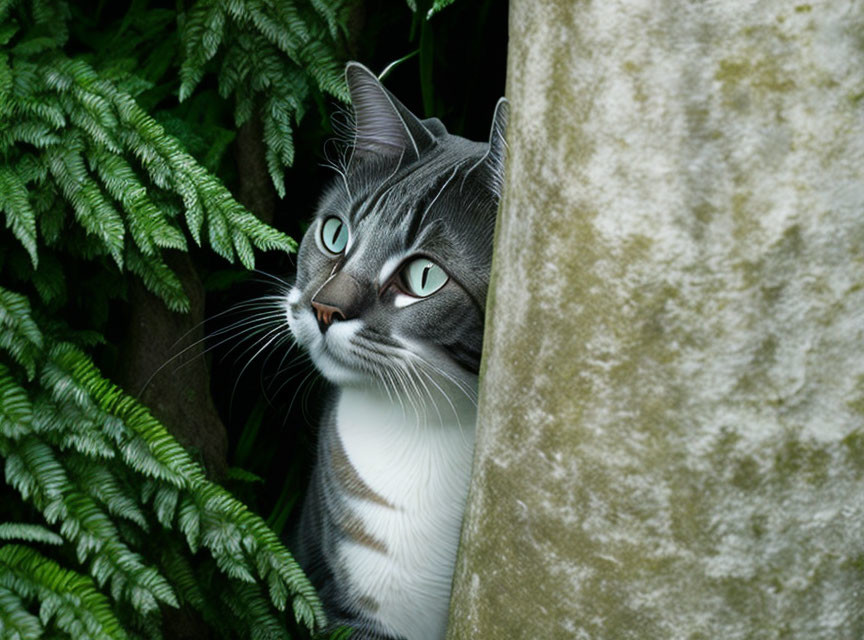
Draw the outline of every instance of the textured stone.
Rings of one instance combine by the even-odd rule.
[[[512,105],[508,175],[498,228],[488,317],[474,475],[457,567],[448,638],[860,639],[864,628],[864,2],[837,1],[797,5],[779,0],[695,2],[511,0],[508,92]]]

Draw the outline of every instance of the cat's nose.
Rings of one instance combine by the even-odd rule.
[[[358,317],[368,300],[369,293],[359,281],[346,272],[340,271],[327,280],[315,294],[312,299],[311,304],[315,312],[320,328],[323,334],[333,322],[340,320],[348,320]]]
[[[313,300],[311,304],[315,312],[319,327],[322,333],[326,332],[327,328],[334,322],[338,320],[346,320],[345,316],[342,310],[335,306],[320,303]]]

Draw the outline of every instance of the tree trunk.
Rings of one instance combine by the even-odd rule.
[[[263,129],[260,117],[255,112],[238,130],[234,145],[234,154],[238,176],[238,200],[242,204],[261,220],[271,226],[274,220],[277,195],[267,167],[266,158],[266,147],[263,137]]]
[[[164,255],[166,262],[179,277],[190,300],[190,313],[183,314],[170,311],[162,301],[136,281],[130,283],[130,323],[126,330],[123,348],[121,386],[149,407],[154,416],[201,462],[210,477],[219,481],[227,469],[228,434],[215,409],[210,391],[210,375],[204,356],[204,335],[205,291],[190,256],[186,253],[167,251]]]
[[[511,0],[508,74],[510,163],[497,233],[487,327],[474,475],[456,572],[448,638],[660,638],[864,638],[864,26],[864,3],[843,1],[797,5],[779,1],[670,2]]]

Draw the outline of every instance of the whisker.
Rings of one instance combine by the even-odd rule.
[[[288,408],[286,412],[286,418],[290,414],[295,402],[297,395],[303,387],[303,386],[310,377],[314,376],[318,373],[316,369],[312,368],[306,375],[297,386],[291,399],[289,403]]]
[[[229,313],[238,312],[242,309],[259,304],[261,300],[269,299],[284,300],[284,296],[269,295],[238,303],[222,311],[209,316],[196,324],[177,339],[171,346],[172,349],[183,340],[188,335],[206,323],[216,319]]]
[[[414,352],[410,352],[412,357],[430,369],[432,372],[442,376],[452,383],[457,389],[461,391],[472,404],[476,407],[477,403],[476,391],[467,386],[465,382],[459,380],[439,367],[428,361],[418,354]]]
[[[275,391],[273,395],[278,396],[287,385],[289,383],[305,372],[308,376],[309,372],[300,365],[307,365],[311,362],[311,358],[307,354],[303,354],[303,357],[298,358],[295,365],[298,369],[298,371],[285,377]],[[276,379],[275,374],[272,378]]]
[[[247,329],[247,339],[249,334],[253,335],[257,332],[262,333],[266,332],[268,336],[272,333],[281,330],[288,330],[283,323],[272,320],[270,321],[261,323]],[[222,358],[226,358],[246,340],[240,340],[223,355]],[[247,348],[235,358],[235,362],[255,347],[247,347]]]
[[[155,377],[169,365],[190,350],[209,340],[215,335],[220,335],[242,324],[252,320],[248,316],[237,322],[208,334],[188,345],[173,355],[160,365],[148,378],[144,383],[138,393],[138,397],[141,397]],[[241,303],[221,312],[215,314],[206,318],[187,331],[171,345],[171,349],[177,346],[185,338],[198,329],[207,322],[232,312],[236,312],[250,306],[260,304],[260,298]],[[211,348],[203,350],[200,355],[206,354]],[[267,296],[269,297],[282,299],[282,296]],[[274,315],[284,313],[273,310]],[[201,356],[197,356],[191,360],[194,360]]]
[[[286,331],[286,327],[280,325],[266,333],[263,337],[258,340],[255,344],[256,345],[266,340],[265,344],[251,357],[247,360],[245,365],[241,369],[237,376],[232,392],[231,399],[233,404],[233,398],[240,380],[245,372],[258,355],[271,344],[275,340],[279,338],[279,332]],[[254,346],[244,351],[244,354],[251,350]],[[268,336],[275,333],[275,335],[268,340]]]
[[[293,284],[273,274],[264,271],[258,268],[254,268],[253,272],[267,277],[273,280],[278,284],[285,286],[289,291],[293,286]]]

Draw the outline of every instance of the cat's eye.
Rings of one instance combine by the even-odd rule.
[[[425,258],[416,258],[407,264],[402,273],[403,280],[408,292],[416,297],[426,297],[441,289],[448,280],[448,276],[444,270],[432,261]]]
[[[335,254],[340,254],[346,247],[348,240],[348,230],[347,225],[339,218],[334,216],[326,219],[321,228],[321,239],[322,243],[327,250]]]

